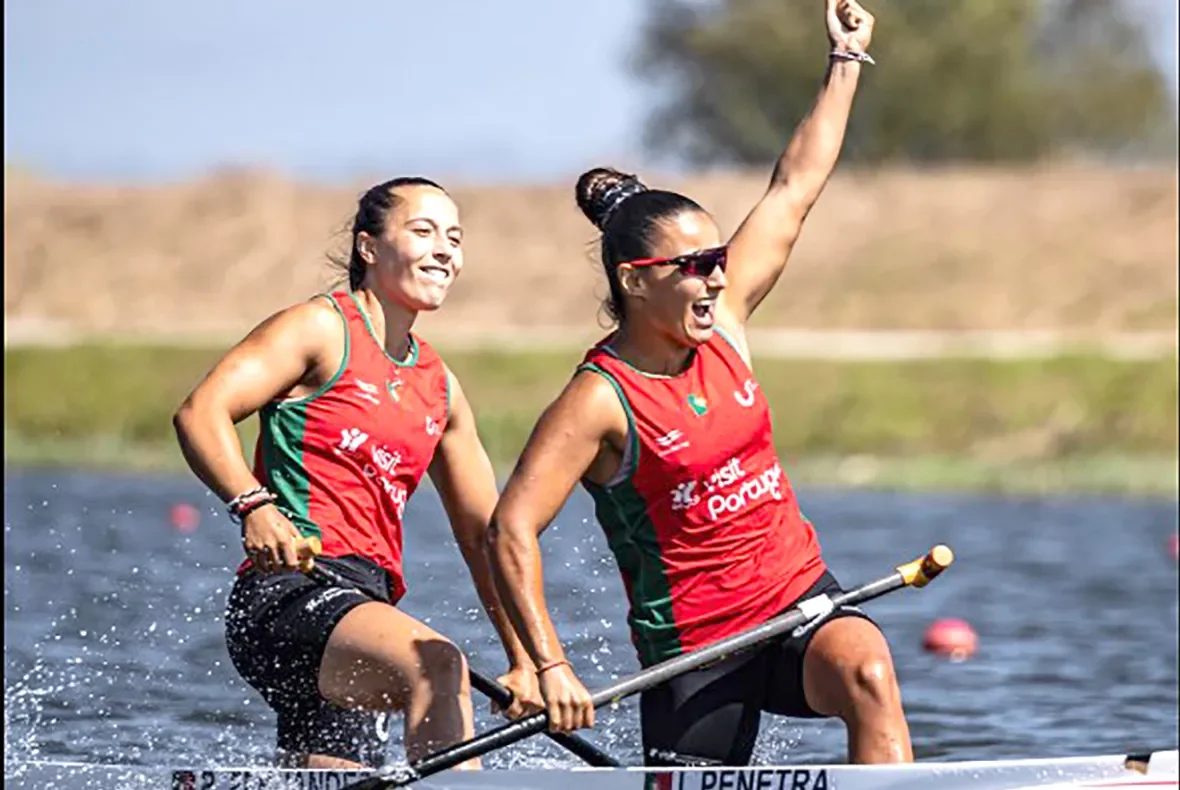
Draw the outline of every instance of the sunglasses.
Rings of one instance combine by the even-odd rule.
[[[708,277],[719,267],[724,273],[727,263],[727,249],[724,245],[690,253],[670,258],[654,258],[635,260],[626,263],[633,267],[641,267],[659,265],[674,265],[678,267],[682,274],[691,276]]]

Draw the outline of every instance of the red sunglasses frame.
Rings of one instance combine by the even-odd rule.
[[[642,267],[658,265],[676,265],[683,274],[691,276],[709,277],[715,268],[719,268],[724,272],[727,265],[727,246],[719,246],[668,258],[650,258],[624,262],[633,267]]]

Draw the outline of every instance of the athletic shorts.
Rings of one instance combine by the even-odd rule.
[[[803,658],[816,627],[806,627],[800,634],[788,633],[762,646],[724,659],[719,662],[681,676],[641,694],[640,712],[645,765],[652,766],[716,765],[735,766],[748,765],[754,749],[762,712],[800,718],[821,718],[806,702],[803,686]],[[825,593],[830,596],[844,591],[827,570],[798,600]],[[844,617],[870,618],[855,606],[842,606],[834,610],[823,622]]]
[[[332,630],[354,607],[373,600],[393,605],[391,579],[386,571],[365,558],[319,558],[316,564],[330,569],[356,587],[342,587],[299,572],[262,573],[250,567],[240,573],[229,596],[226,614],[226,640],[231,660],[242,678],[254,688],[277,714],[277,744],[281,760],[308,754],[326,755],[375,767],[383,765],[390,732],[389,714],[340,708],[330,703],[319,694],[318,679],[321,661]]]

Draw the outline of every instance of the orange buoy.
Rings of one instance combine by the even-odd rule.
[[[170,513],[170,522],[173,528],[179,532],[186,533],[194,532],[198,527],[200,519],[200,514],[197,508],[187,503],[179,503],[172,506]]]
[[[978,646],[978,637],[973,628],[964,620],[953,618],[938,619],[930,625],[924,634],[923,648],[929,652],[949,658],[953,661],[963,661],[975,653]]]

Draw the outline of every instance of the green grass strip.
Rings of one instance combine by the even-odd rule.
[[[1076,356],[1042,360],[943,359],[900,362],[859,362],[756,359],[756,372],[774,410],[775,436],[779,451],[796,478],[847,484],[905,485],[918,480],[925,487],[997,487],[1008,491],[1025,487],[1175,492],[1177,444],[1177,359],[1126,361]],[[171,413],[218,358],[218,349],[94,345],[65,348],[17,348],[5,350],[5,463],[25,465],[59,464],[128,468],[182,468],[171,427]],[[501,469],[512,465],[542,409],[558,394],[581,358],[581,353],[535,352],[449,352],[441,351],[472,401],[489,454]],[[239,428],[251,448],[257,428],[253,417]]]

